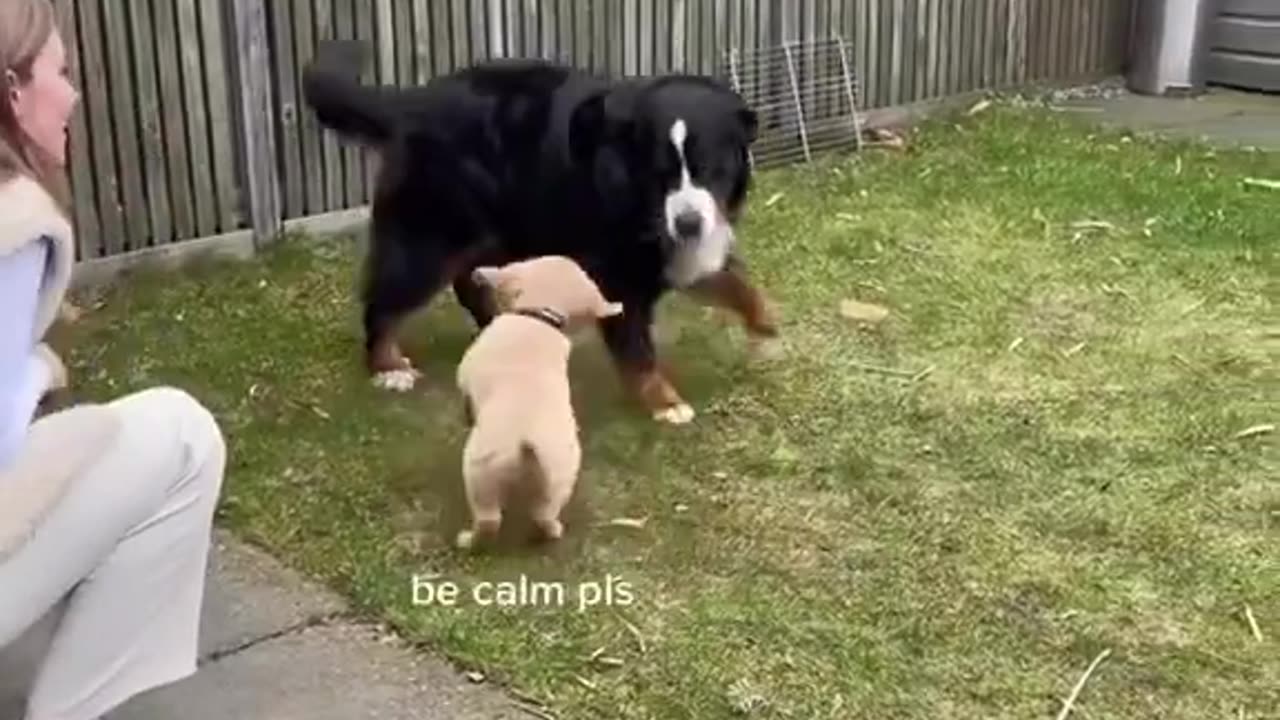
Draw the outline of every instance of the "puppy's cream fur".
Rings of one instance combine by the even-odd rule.
[[[564,531],[559,515],[574,491],[581,462],[577,423],[572,404],[567,370],[574,334],[604,318],[623,313],[623,305],[607,301],[589,277],[574,261],[562,256],[546,256],[501,266],[476,268],[473,279],[491,289],[500,312],[466,352],[457,371],[457,382],[465,400],[472,425],[463,453],[463,474],[473,525],[458,534],[457,545],[466,548],[498,534],[507,497],[516,486],[531,483],[535,500],[530,512],[535,523],[547,539],[559,539]],[[539,319],[519,314],[515,310],[549,311],[565,320],[562,330]]]

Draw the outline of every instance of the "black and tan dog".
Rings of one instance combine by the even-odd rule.
[[[734,91],[711,79],[687,74],[608,81],[572,68],[535,60],[491,60],[411,88],[361,85],[357,79],[368,52],[364,44],[335,40],[322,45],[304,72],[304,97],[324,127],[378,151],[381,163],[372,209],[372,240],[363,295],[366,363],[379,386],[410,390],[418,374],[395,339],[399,321],[448,285],[482,328],[495,314],[471,276],[471,269],[552,254],[570,257],[588,273],[605,295],[624,303],[625,313],[600,321],[602,335],[625,380],[659,421],[687,423],[695,414],[659,368],[652,336],[655,306],[668,289],[688,291],[739,314],[752,341],[773,341],[778,333],[761,294],[747,279],[735,251],[735,226],[746,200],[752,173],[749,150],[757,129],[756,115]]]

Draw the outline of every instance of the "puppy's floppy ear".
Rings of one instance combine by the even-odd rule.
[[[598,318],[605,318],[614,317],[620,315],[624,312],[624,307],[622,303],[614,302],[604,302],[598,309],[596,314]]]
[[[742,124],[747,140],[748,144],[755,142],[758,135],[758,115],[753,109],[744,107],[738,110],[737,114],[739,122]]]

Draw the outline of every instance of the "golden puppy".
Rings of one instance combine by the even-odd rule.
[[[574,490],[581,462],[577,420],[571,402],[568,367],[574,333],[624,311],[621,304],[607,301],[590,277],[573,261],[562,256],[546,256],[502,266],[476,268],[472,279],[493,292],[499,314],[478,336],[462,359],[457,372],[457,384],[465,399],[471,429],[463,451],[463,475],[472,517],[472,528],[459,532],[457,546],[468,549],[479,539],[492,539],[500,527],[506,496],[517,484],[534,483],[536,501],[530,512],[535,524],[548,539],[559,539],[564,531],[559,516]]]

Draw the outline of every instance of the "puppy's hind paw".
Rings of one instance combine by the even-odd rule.
[[[396,392],[407,392],[413,389],[418,378],[422,376],[418,370],[410,367],[405,369],[385,371],[375,374],[372,381],[375,387]]]
[[[455,539],[455,547],[461,550],[470,550],[476,545],[476,534],[471,530],[462,530],[457,535]]]
[[[690,405],[682,403],[655,412],[653,416],[656,421],[674,425],[684,425],[690,423],[695,418],[695,413]]]
[[[547,541],[556,541],[562,539],[564,532],[564,528],[562,523],[556,518],[545,518],[539,520],[537,524],[541,532],[542,538]]]

